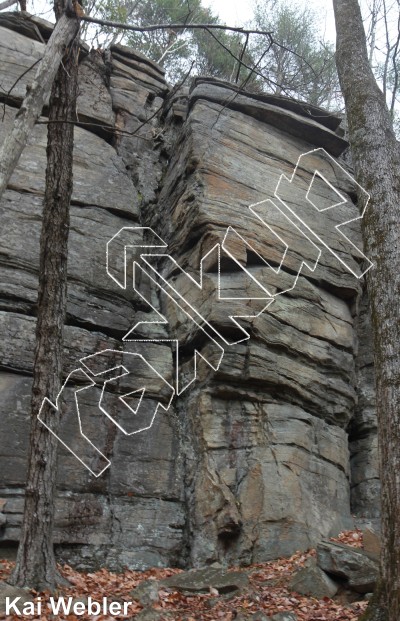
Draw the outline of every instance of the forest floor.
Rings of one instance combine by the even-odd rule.
[[[56,596],[73,597],[75,601],[86,602],[88,597],[100,602],[104,596],[110,601],[134,601],[129,607],[129,616],[89,615],[54,615],[43,606],[41,615],[24,616],[23,620],[48,621],[58,619],[65,621],[108,621],[134,619],[148,621],[227,621],[268,618],[278,613],[293,612],[297,621],[356,621],[367,606],[364,596],[341,589],[333,599],[326,597],[319,600],[293,592],[289,586],[290,578],[315,555],[315,549],[304,553],[297,553],[288,558],[257,564],[243,568],[233,567],[229,570],[245,572],[249,581],[248,587],[236,593],[220,594],[217,589],[210,587],[209,592],[201,594],[185,593],[162,586],[158,589],[159,581],[183,571],[178,569],[151,569],[143,572],[128,570],[117,574],[104,569],[91,573],[80,573],[67,566],[60,567],[61,573],[71,582],[71,587],[59,589]],[[134,591],[142,582],[155,580],[156,592],[151,601],[144,604],[135,599]],[[362,534],[358,531],[349,531],[332,540],[362,548]],[[13,567],[13,561],[0,560],[0,581],[6,581]],[[21,621],[21,616],[15,615],[5,617],[0,614],[0,618],[9,621]],[[48,594],[41,594],[31,591],[33,597],[42,597],[43,604]]]

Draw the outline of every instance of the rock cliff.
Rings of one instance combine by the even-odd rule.
[[[233,85],[200,78],[174,88],[168,87],[162,69],[143,55],[119,44],[105,52],[89,51],[82,44],[68,269],[69,291],[65,339],[65,375],[82,366],[80,359],[106,351],[94,364],[97,375],[134,360],[135,389],[146,388],[134,402],[147,412],[158,411],[151,428],[131,436],[122,433],[132,422],[132,413],[118,398],[134,390],[127,375],[105,385],[100,380],[79,396],[84,432],[101,452],[86,456],[96,471],[109,460],[112,465],[96,478],[60,443],[55,539],[60,558],[83,568],[105,563],[110,567],[199,566],[213,562],[251,564],[304,549],[352,524],[352,514],[371,521],[379,517],[376,434],[370,325],[362,283],[337,260],[348,251],[334,231],[335,218],[329,210],[334,189],[347,199],[341,222],[358,216],[354,189],[345,166],[332,163],[348,147],[338,131],[339,120],[326,112],[283,98],[239,92]],[[2,404],[0,442],[0,545],[17,542],[22,513],[29,426],[38,269],[38,254],[46,152],[46,107],[0,204],[2,224],[0,235],[0,389]],[[39,59],[52,27],[42,20],[1,13],[0,18],[0,55],[1,109],[0,140],[8,129],[31,78],[30,66]],[[319,252],[301,225],[294,227],[277,207],[276,189],[282,173],[288,179],[279,196],[288,204],[301,204],[316,172],[311,191],[322,208],[312,216],[335,252]],[[78,456],[88,451],[74,416],[75,391],[83,386],[73,376],[63,394],[67,398],[61,435]],[[358,220],[348,227],[352,243],[362,247]],[[311,152],[297,170],[298,186],[289,185],[300,155]],[[251,337],[247,339],[229,316],[236,314]],[[360,258],[354,246],[349,262],[356,267]],[[154,232],[166,245],[154,250]],[[179,389],[167,410],[171,395],[165,385]],[[143,245],[153,256],[143,262]],[[98,409],[101,397],[108,416]],[[126,252],[127,286],[123,285]],[[134,276],[139,293],[131,285]],[[132,275],[133,260],[139,265]]]

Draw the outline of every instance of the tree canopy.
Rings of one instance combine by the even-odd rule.
[[[272,31],[275,45],[271,46],[263,61],[261,68],[263,74],[268,77],[268,88],[273,90],[277,94],[281,94],[303,100],[310,104],[332,108],[337,107],[340,90],[336,70],[333,44],[321,38],[316,14],[308,7],[303,8],[280,0],[268,3],[257,0],[255,5],[254,24],[259,29]],[[262,41],[257,40],[251,48],[254,56],[262,50]]]

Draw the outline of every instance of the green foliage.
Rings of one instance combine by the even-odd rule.
[[[319,29],[316,16],[309,8],[300,8],[296,5],[282,0],[277,0],[268,2],[257,0],[255,5],[254,26],[258,29],[272,32],[274,43],[268,51],[260,68],[262,73],[266,76],[269,90],[276,94],[291,96],[311,104],[334,108],[338,105],[337,97],[340,92],[335,64],[333,45],[318,38]],[[255,58],[262,53],[265,41],[256,40],[251,49]]]
[[[256,0],[253,28],[273,33],[274,42],[271,46],[268,37],[260,35],[251,35],[248,42],[243,34],[221,30],[191,29],[177,29],[169,28],[147,32],[116,32],[103,27],[95,33],[103,47],[121,40],[163,66],[170,81],[176,83],[191,69],[191,74],[212,76],[245,85],[247,89],[285,95],[313,104],[333,108],[337,107],[338,83],[334,60],[333,46],[318,39],[318,26],[315,15],[308,9],[300,9],[284,0]],[[87,11],[106,20],[118,21],[143,27],[158,24],[217,24],[219,20],[209,8],[202,6],[201,0],[90,0],[94,3]],[[239,57],[244,62],[243,66],[238,62]]]
[[[244,36],[237,33],[231,33],[220,30],[209,31],[202,29],[168,29],[149,32],[126,32],[117,33],[106,27],[99,27],[92,35],[92,40],[103,47],[115,42],[120,41],[139,50],[144,54],[164,67],[171,82],[178,82],[192,65],[192,74],[212,75],[221,79],[230,80],[237,74],[238,62],[234,57],[240,56],[243,46]],[[91,14],[106,20],[128,23],[142,27],[158,24],[216,24],[219,20],[210,9],[201,5],[201,0],[135,0],[102,0],[98,1],[92,0],[94,4],[86,10]],[[243,60],[251,66],[252,60],[248,53]],[[91,28],[83,35],[90,40]],[[241,79],[246,76],[241,74]]]
[[[237,73],[238,65],[237,59],[241,53],[245,36],[236,33],[232,33],[221,30],[207,30],[203,29],[185,30],[169,30],[146,33],[136,33],[127,37],[129,44],[137,47],[144,53],[165,67],[169,78],[173,81],[178,81],[187,71],[192,64],[192,74],[212,76],[227,80],[233,80]],[[140,6],[134,22],[142,26],[158,23],[209,24],[217,24],[219,20],[210,9],[202,6],[200,0],[165,0],[146,0]],[[243,60],[252,66],[252,58],[247,54]],[[245,74],[241,74],[242,80]]]
[[[167,69],[171,79],[177,79],[185,69],[188,59],[193,55],[193,37],[189,31],[169,29],[165,30],[145,33],[130,33],[127,37],[128,44],[138,49],[150,58],[159,63]],[[190,5],[184,0],[143,0],[131,16],[130,21],[140,26],[148,26],[154,24],[193,23],[203,16],[199,0],[191,0]]]

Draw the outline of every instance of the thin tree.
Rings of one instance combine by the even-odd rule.
[[[79,47],[76,38],[67,49],[52,86],[49,108],[46,181],[43,209],[40,251],[39,286],[37,308],[36,342],[33,375],[31,432],[24,514],[15,570],[10,580],[13,584],[39,589],[53,589],[62,579],[57,570],[53,542],[54,502],[56,478],[56,465],[58,442],[54,435],[38,420],[37,414],[45,397],[55,401],[62,383],[63,335],[67,298],[67,264],[69,221],[69,209],[72,191],[73,135],[76,115],[78,61]],[[60,412],[54,410],[46,404],[42,410],[42,417],[46,424],[56,432],[59,424]],[[64,9],[62,0],[55,0],[54,7],[57,19],[61,18]]]
[[[0,3],[0,11],[4,9],[12,6],[18,2],[18,0],[4,0],[4,1]]]
[[[24,513],[15,569],[9,581],[12,584],[43,590],[52,590],[65,579],[57,571],[53,542],[54,510],[58,440],[56,436],[60,423],[61,410],[50,407],[49,401],[55,403],[62,385],[63,333],[67,302],[67,267],[70,199],[72,194],[73,134],[76,116],[78,62],[79,45],[75,37],[66,49],[65,43],[72,39],[69,14],[83,16],[76,4],[65,7],[64,0],[54,0],[57,23],[31,86],[9,134],[0,150],[0,197],[5,189],[29,136],[30,131],[40,115],[46,93],[46,85],[51,84],[53,73],[57,62],[58,70],[52,86],[49,107],[46,179],[41,232],[36,338],[33,377],[30,442]],[[247,34],[245,29],[205,24],[194,28],[227,30]],[[159,25],[144,29],[169,29],[170,25]],[[132,26],[117,23],[117,27],[135,30]],[[75,18],[74,31],[76,37],[78,27]],[[39,411],[44,425],[36,418]],[[61,64],[60,49],[65,50]],[[54,35],[61,31],[60,40]],[[51,63],[51,50],[55,57]],[[178,24],[176,28],[187,26]]]
[[[382,495],[382,537],[381,576],[374,596],[362,621],[399,621],[400,617],[400,309],[400,150],[393,129],[391,116],[386,104],[385,98],[376,81],[370,67],[360,8],[358,0],[333,0],[337,34],[336,62],[347,113],[351,151],[357,180],[372,196],[363,223],[363,233],[367,254],[375,264],[368,274],[368,287],[374,336],[377,409]]]
[[[74,12],[70,9],[69,16],[65,14],[59,19],[47,44],[42,58],[37,67],[36,73],[32,82],[27,88],[27,93],[17,113],[13,124],[9,132],[6,136],[0,148],[0,200],[7,187],[9,181],[34,126],[40,115],[66,49],[69,44],[77,34],[79,26]]]
[[[51,91],[48,136],[46,182],[40,250],[40,266],[36,339],[32,400],[32,419],[24,515],[16,566],[10,582],[19,585],[38,589],[53,589],[62,578],[57,572],[52,535],[53,531],[57,449],[59,441],[38,421],[37,416],[45,397],[54,403],[61,387],[63,348],[63,328],[66,310],[67,290],[67,261],[69,218],[69,207],[72,191],[73,130],[75,119],[77,90],[78,48],[76,41],[72,42],[67,49],[61,65],[50,62],[49,45],[58,43],[55,35],[64,19],[63,36],[56,51],[58,56],[66,41],[71,41],[71,29],[65,20],[63,0],[55,0],[55,10],[58,21],[38,70],[35,81],[22,105],[12,130],[0,151],[0,197],[5,188],[25,144],[30,131],[39,116],[46,92],[44,87],[40,89],[38,76],[42,77],[46,85],[51,83],[54,66],[60,66]],[[263,35],[268,41],[259,63],[273,43],[270,31],[224,26],[214,23],[157,24],[146,26],[137,26],[82,16],[83,20],[106,27],[135,32],[203,30],[209,32],[232,32],[246,37],[246,43],[250,34]],[[244,61],[245,44],[239,56],[216,39],[237,63],[237,79],[241,66],[249,70],[243,87],[254,73],[263,77],[257,70],[258,64],[250,68]],[[56,435],[60,420],[60,411],[48,407],[47,402],[41,411],[41,418]],[[67,9],[70,15],[73,11],[71,4]]]
[[[273,92],[277,95],[284,95],[293,97],[314,105],[323,106],[335,106],[335,98],[339,89],[334,57],[334,47],[329,41],[320,41],[319,25],[317,16],[308,5],[302,8],[280,0],[257,0],[255,4],[254,19],[254,25],[261,29],[272,31],[275,45],[271,47],[260,68],[263,74],[269,76],[271,81],[274,85]],[[250,48],[257,57],[265,43],[256,36],[254,42],[250,42]]]

